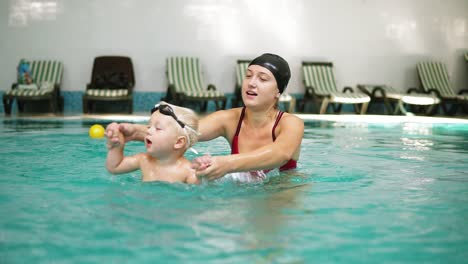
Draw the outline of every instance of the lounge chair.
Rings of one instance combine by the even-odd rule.
[[[13,102],[16,98],[18,107],[18,112],[21,113],[24,111],[24,105],[28,103],[39,101],[48,101],[50,112],[55,113],[63,110],[63,98],[60,94],[60,90],[63,73],[63,65],[60,61],[46,60],[33,60],[31,61],[23,61],[28,65],[32,79],[32,83],[21,83],[19,79],[16,83],[13,83],[11,89],[6,91],[3,96],[4,111],[6,115],[10,115]]]
[[[199,58],[193,57],[169,57],[166,61],[166,73],[168,81],[168,88],[165,100],[172,102],[178,105],[183,105],[188,102],[202,103],[202,111],[206,111],[208,101],[214,101],[216,105],[217,110],[225,108],[227,99],[223,92],[217,91],[215,86],[211,84],[205,89],[204,81]]]
[[[237,107],[242,105],[243,104],[241,91],[242,89],[242,84],[245,77],[246,72],[251,60],[237,60],[236,67],[236,82],[234,92],[234,96],[231,101],[231,106],[233,107]]]
[[[440,62],[421,62],[417,64],[417,68],[419,79],[423,88],[426,93],[431,93],[439,98],[441,102],[440,104],[445,114],[453,115],[456,114],[457,110],[460,105],[464,107],[468,104],[468,90],[466,89],[460,90],[457,95],[453,89],[449,77],[448,72],[444,64]]]
[[[356,92],[350,87],[345,87],[341,93],[337,88],[333,71],[333,64],[330,62],[302,62],[302,69],[304,77],[305,93],[300,105],[301,110],[304,111],[306,103],[310,101],[317,103],[321,103],[319,113],[324,115],[330,102],[335,113],[341,111],[342,104],[353,104],[357,113],[365,114],[369,103],[371,99],[369,96],[361,92]],[[362,105],[360,109],[357,108],[358,103]]]
[[[359,90],[371,97],[370,109],[371,105],[377,102],[383,102],[385,107],[385,111],[389,114],[396,114],[400,113],[405,114],[411,114],[405,109],[404,105],[406,104],[414,106],[427,106],[426,113],[427,115],[433,114],[437,107],[440,102],[440,100],[435,96],[423,93],[418,93],[417,89],[411,88],[409,89],[406,94],[400,92],[390,86],[384,85],[358,84],[357,87]]]
[[[247,69],[251,61],[252,60],[238,60],[236,66],[236,81],[235,88],[234,97],[231,102],[232,107],[237,107],[242,105],[242,96],[241,92],[242,88],[242,83],[245,77]],[[280,97],[279,100],[280,103],[284,103],[288,105],[287,110],[289,112],[294,112],[296,99],[292,96],[286,92],[283,92]]]
[[[86,91],[82,98],[83,102],[83,113],[90,113],[99,111],[98,107],[101,106],[101,112],[103,107],[106,107],[106,112],[122,112],[122,110],[116,107],[116,103],[120,108],[125,107],[128,113],[133,113],[133,88],[135,84],[135,79],[132,61],[129,57],[119,56],[101,56],[95,58],[92,71],[91,82],[87,84]],[[111,102],[112,106],[108,103]]]

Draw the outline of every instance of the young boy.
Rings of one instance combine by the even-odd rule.
[[[118,126],[113,126],[109,125],[106,132],[108,152],[106,163],[106,167],[108,171],[114,174],[125,173],[140,169],[143,175],[142,181],[154,181],[181,182],[192,184],[199,184],[200,180],[196,177],[195,172],[191,167],[191,162],[184,157],[185,151],[198,141],[198,119],[196,114],[191,110],[186,108],[175,106],[162,102],[154,107],[151,111],[151,117],[149,123],[148,131],[144,141],[147,152],[125,157],[123,153],[125,142],[123,134],[118,130]],[[118,142],[111,142],[111,138],[118,138]]]

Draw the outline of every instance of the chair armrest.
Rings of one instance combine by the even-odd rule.
[[[377,93],[380,93],[381,95],[381,97],[386,98],[386,92],[384,88],[380,86],[375,86],[372,91],[371,97],[376,97]]]
[[[414,87],[410,87],[409,89],[408,87],[407,94],[414,93],[412,92],[417,93],[423,93],[425,92],[420,89]]]
[[[468,89],[463,89],[459,91],[458,94],[459,95],[468,94]]]
[[[434,95],[440,99],[442,99],[442,97],[440,93],[437,89],[431,88],[432,89],[427,89],[429,90],[425,93],[430,94],[436,94]]]
[[[369,96],[371,96],[371,92],[366,89],[364,85],[360,85],[358,84],[357,86],[358,90],[359,90],[363,93]]]
[[[348,86],[343,88],[343,93],[347,93],[345,92],[350,91],[352,94],[354,92],[353,88],[352,88]]]
[[[211,90],[216,91],[216,86],[212,84],[209,84],[207,88],[208,92],[209,91]]]
[[[305,90],[305,94],[304,97],[315,96],[316,96],[316,95],[314,87],[310,86],[307,86]]]

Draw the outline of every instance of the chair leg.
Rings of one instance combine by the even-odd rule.
[[[3,102],[5,115],[11,115],[11,111],[12,105],[14,98],[15,97],[3,96]]]
[[[396,112],[394,111],[397,111],[396,106],[394,110],[391,104],[386,97],[384,100],[384,106],[386,114],[391,114]]]
[[[328,106],[329,100],[326,98],[325,97],[322,101],[321,108],[320,107],[320,112],[318,113],[323,114],[326,112]]]
[[[50,112],[55,114],[57,109],[57,100],[54,98],[52,98],[49,103],[49,108]]]
[[[133,102],[131,99],[128,103],[128,113],[131,114],[133,113]]]
[[[300,110],[303,114],[304,113],[305,107],[305,99],[301,99],[298,104],[299,112]]]
[[[447,105],[447,103],[441,103],[441,106],[443,110],[444,114],[449,115],[454,115],[457,111],[458,105],[456,103],[452,103],[451,107],[449,108]]]
[[[343,104],[332,104],[332,105],[334,112],[340,114],[342,109]]]
[[[19,113],[23,113],[24,111],[24,102],[22,102],[18,100],[17,99],[18,111]]]
[[[356,114],[359,114],[362,108],[363,107],[359,108],[359,104],[353,104],[354,109]]]
[[[397,104],[393,112],[394,115],[396,115],[400,112],[404,115],[408,115],[408,113],[405,108],[402,101],[400,100],[398,100]]]
[[[296,99],[293,97],[292,97],[290,102],[289,103],[288,112],[291,113],[295,112],[296,104]]]
[[[367,103],[363,103],[362,105],[360,114],[363,115],[361,114],[366,114],[369,103],[368,101]]]
[[[225,110],[227,106],[227,99],[223,99],[222,104],[221,110]]]
[[[430,105],[427,109],[425,113],[426,115],[431,116],[435,115],[437,113],[438,109],[438,104],[432,104],[434,105]]]
[[[456,103],[452,103],[452,104],[448,112],[446,112],[450,115],[455,115],[457,112],[458,108],[458,104]]]
[[[83,97],[82,103],[83,101],[82,105],[83,109],[83,113],[87,114],[88,113],[89,113],[88,103],[87,99],[84,99]]]

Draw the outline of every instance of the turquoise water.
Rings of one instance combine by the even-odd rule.
[[[104,167],[106,152],[104,140],[91,140],[86,133],[93,122],[29,121],[4,119],[0,125],[0,263],[270,263],[465,263],[468,258],[468,126],[453,124],[438,125],[409,123],[399,124],[378,124],[315,122],[307,122],[298,172],[291,174],[272,173],[266,182],[245,184],[228,180],[195,186],[161,183],[141,183],[139,172],[116,176],[107,173]],[[223,139],[201,143],[196,147],[201,153],[228,154],[228,145]],[[145,150],[142,144],[133,142],[126,147],[127,154]]]

